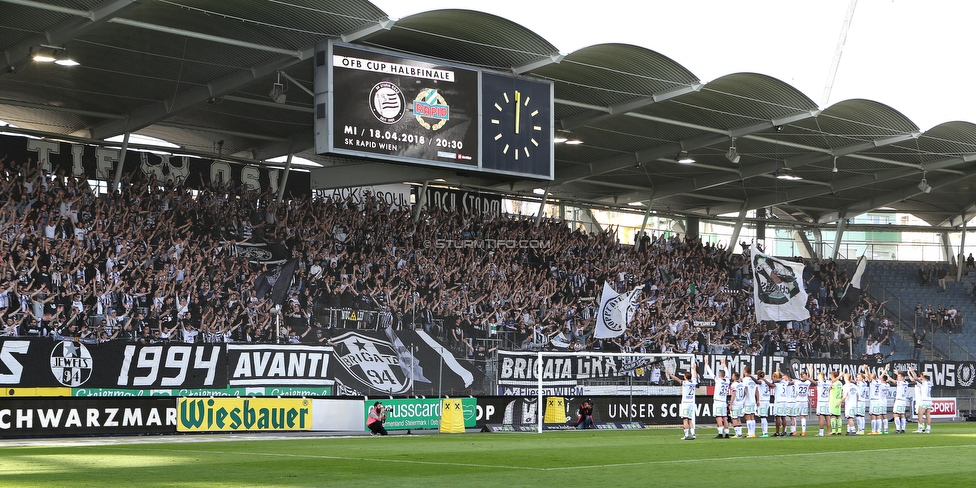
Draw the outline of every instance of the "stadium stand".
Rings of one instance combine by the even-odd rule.
[[[215,185],[198,192],[155,180],[125,175],[121,192],[96,195],[83,180],[46,173],[32,161],[5,161],[1,191],[7,203],[0,210],[4,272],[2,300],[6,335],[66,337],[93,343],[108,340],[208,342],[326,342],[339,328],[425,328],[463,357],[478,358],[485,346],[519,349],[767,354],[846,358],[859,353],[846,342],[856,332],[833,318],[836,291],[844,289],[846,270],[830,261],[812,261],[804,277],[811,291],[810,321],[756,324],[751,308],[751,282],[747,259],[725,248],[678,236],[649,236],[636,246],[618,243],[612,228],[598,235],[573,230],[559,221],[510,215],[463,217],[430,209],[416,223],[408,211],[395,209],[371,197],[361,204],[298,198],[277,205],[267,192],[246,191],[243,186]],[[254,282],[269,266],[252,262],[238,251],[243,243],[274,243],[299,261],[283,307],[284,320],[278,328],[269,297],[259,298]],[[616,289],[642,288],[644,294],[632,325],[620,339],[598,340],[592,337],[596,293],[608,279]],[[469,248],[431,245],[439,239],[507,239],[529,237],[545,245],[535,247]],[[866,296],[858,313],[879,312],[880,303]]]

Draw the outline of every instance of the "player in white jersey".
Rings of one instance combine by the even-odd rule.
[[[825,426],[828,426],[830,421],[830,401],[831,381],[826,378],[823,372],[817,373],[817,380],[813,383],[817,390],[817,413],[819,421],[819,430],[818,437],[825,437]]]
[[[858,435],[855,420],[857,416],[858,406],[858,396],[859,388],[849,373],[845,373],[845,383],[843,386],[841,400],[844,406],[844,410],[847,421],[847,431],[846,435],[850,436],[854,435]]]
[[[907,425],[906,414],[908,406],[908,394],[909,383],[906,379],[906,375],[902,372],[897,372],[897,382],[889,378],[886,381],[895,383],[896,390],[893,408],[893,413],[896,429],[895,434],[901,434],[905,433]]]
[[[747,427],[747,438],[756,438],[755,429],[756,425],[755,416],[758,404],[758,384],[752,376],[749,367],[743,368],[742,381],[746,388],[746,394],[743,409],[743,414]]]
[[[795,382],[796,394],[797,415],[800,421],[801,430],[799,436],[805,436],[807,421],[807,417],[809,414],[809,391],[812,384],[811,375],[806,371],[800,372],[800,380]]]
[[[931,433],[931,416],[932,398],[931,394],[932,384],[927,373],[922,373],[918,376],[913,369],[909,368],[908,372],[912,380],[915,381],[917,386],[916,401],[918,405],[918,417],[919,429],[914,433]]]
[[[718,434],[715,438],[729,438],[728,405],[728,397],[730,386],[729,372],[724,357],[721,361],[721,369],[717,370],[713,395],[713,399],[712,412],[716,419]]]
[[[762,434],[758,436],[764,438],[768,438],[768,419],[770,407],[771,388],[774,384],[765,378],[765,374],[763,370],[758,370],[756,376],[758,386],[759,400],[757,414],[760,418]]]
[[[786,432],[786,423],[787,395],[786,391],[790,384],[788,380],[783,373],[777,371],[773,373],[774,387],[774,400],[775,430],[774,437],[782,437]]]
[[[681,383],[681,402],[679,408],[680,414],[683,420],[684,432],[684,436],[681,440],[695,440],[695,390],[697,386],[698,378],[696,367],[696,361],[692,361],[691,367],[691,371],[684,374],[684,378],[680,378],[676,376],[669,371],[666,372],[672,379]]]
[[[739,373],[732,373],[732,382],[730,388],[730,395],[732,396],[730,404],[729,412],[734,431],[737,438],[743,438],[742,433],[741,422],[743,407],[745,402],[746,388],[742,382]]]
[[[880,435],[882,432],[882,417],[886,417],[886,400],[882,396],[882,381],[876,374],[872,373],[869,376],[869,411],[871,418],[871,435]]]
[[[889,434],[889,422],[887,412],[887,400],[890,395],[890,377],[886,367],[880,378],[881,382],[881,395],[883,412],[881,421],[882,425],[882,434],[886,435]]]
[[[782,377],[787,383],[784,393],[784,401],[785,409],[783,437],[796,436],[796,417],[795,413],[796,407],[796,389],[795,380],[791,379],[787,373],[782,373]],[[786,430],[789,425],[789,431]]]
[[[857,413],[856,420],[859,435],[863,435],[865,427],[865,416],[867,409],[869,393],[869,389],[865,373],[858,373],[856,379],[856,383],[858,390],[858,401],[856,413]],[[862,367],[867,371],[867,364]]]

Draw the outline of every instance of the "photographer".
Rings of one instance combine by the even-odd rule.
[[[389,434],[383,426],[386,418],[387,409],[384,408],[381,402],[378,401],[374,403],[372,410],[370,410],[366,424],[372,435],[380,435],[384,436]]]
[[[593,409],[590,400],[585,400],[578,409],[578,417],[576,425],[576,429],[590,429],[594,428],[592,414]]]

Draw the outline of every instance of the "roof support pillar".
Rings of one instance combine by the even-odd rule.
[[[654,193],[653,189],[647,201],[646,208],[643,218],[641,226],[640,231],[637,236],[637,241],[635,245],[640,243],[640,239],[641,240],[645,233],[647,223],[652,210],[653,194]]]
[[[744,224],[748,208],[747,204],[744,202],[742,205],[734,227],[733,232],[730,238],[730,241],[728,249],[734,253],[737,243],[738,237]]]
[[[109,189],[109,194],[114,194],[118,189],[120,182],[128,147],[129,143],[130,133],[126,132],[124,135],[118,164],[111,187]]]
[[[535,221],[535,227],[539,227],[544,214],[546,203],[549,193],[549,187],[547,186],[544,191],[544,193],[541,200],[540,205]]]
[[[818,256],[806,235],[804,231],[798,229],[794,231],[794,240],[801,245],[806,252],[808,257],[813,258],[817,258]]]
[[[847,222],[846,218],[843,216],[838,219],[837,224],[836,232],[833,249],[831,255],[831,260],[836,260],[838,257],[839,250],[843,235],[844,231],[846,230]]]
[[[598,234],[603,232],[603,228],[595,218],[590,208],[584,206],[583,211],[583,215],[584,219],[591,229],[595,228]]]
[[[940,232],[940,237],[943,248],[944,255],[947,262],[951,265],[955,259],[951,247],[949,236],[947,231]]]
[[[823,237],[821,229],[819,227],[813,229],[813,231],[815,242],[815,253],[817,259],[822,259],[823,255]]]
[[[413,220],[415,224],[419,222],[419,220],[422,210],[427,203],[426,199],[427,195],[427,190],[429,181],[425,180],[423,183],[418,196]]]
[[[284,194],[290,172],[292,164],[293,156],[293,152],[289,152],[284,170],[284,173],[280,181],[277,198],[277,202],[280,203],[283,199]]]
[[[956,282],[961,280],[963,266],[965,266],[965,247],[967,230],[967,226],[968,222],[965,219],[965,215],[963,215],[963,222],[961,232],[961,237],[958,256],[957,263]]]

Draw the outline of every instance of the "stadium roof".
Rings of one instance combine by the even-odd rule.
[[[950,121],[921,132],[916,124],[889,106],[870,100],[845,100],[823,108],[785,82],[758,73],[733,73],[705,83],[676,61],[646,48],[623,44],[600,44],[563,54],[537,34],[496,15],[464,10],[435,10],[393,21],[371,2],[360,0],[217,1],[213,0],[0,0],[0,120],[40,134],[99,141],[130,132],[168,140],[190,153],[261,162],[291,152],[321,164],[336,187],[443,178],[450,184],[505,193],[532,194],[534,189],[548,186],[549,196],[565,202],[634,209],[629,203],[651,201],[652,210],[679,214],[714,216],[767,207],[775,218],[800,225],[827,224],[877,209],[910,212],[933,225],[956,226],[976,214],[976,124]],[[551,80],[554,84],[556,133],[583,141],[578,145],[555,144],[555,180],[538,182],[313,154],[312,54],[314,43],[329,38]],[[60,47],[81,65],[69,67],[31,62],[31,52],[44,46]],[[267,95],[280,70],[288,90],[286,104],[276,103]],[[678,164],[675,156],[686,150],[696,163]],[[737,164],[726,157],[733,142],[740,158]],[[923,177],[932,192],[920,190]]]

